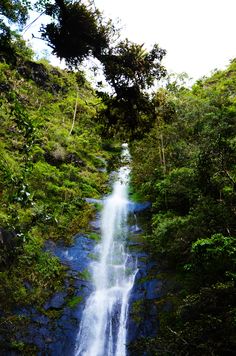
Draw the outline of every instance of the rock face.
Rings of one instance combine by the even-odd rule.
[[[134,213],[139,213],[151,207],[151,203],[149,202],[140,203],[130,202],[128,207],[129,211],[129,212]]]
[[[90,255],[93,250],[96,243],[95,241],[83,235],[76,235],[74,239],[74,244],[69,247],[48,241],[45,248],[50,251],[60,259],[62,263],[68,267],[67,276],[63,290],[54,294],[51,299],[44,304],[42,312],[36,311],[34,308],[17,310],[17,315],[26,318],[30,321],[26,332],[24,331],[19,332],[18,339],[25,343],[35,345],[39,351],[38,355],[45,355],[60,356],[73,355],[75,342],[78,331],[79,325],[87,296],[91,293],[92,285],[90,281],[86,280],[88,268],[91,259]]]
[[[156,264],[150,261],[150,257],[144,252],[142,252],[143,248],[142,238],[140,243],[131,242],[132,254],[137,257],[137,263],[138,271],[136,275],[134,286],[131,293],[130,300],[129,314],[128,335],[128,344],[142,337],[152,337],[156,335],[158,331],[158,311],[156,302],[162,293],[162,282],[155,278],[157,268]],[[133,237],[137,237],[136,233]]]
[[[23,317],[27,317],[30,321],[27,333],[19,333],[19,340],[36,346],[39,351],[37,355],[46,355],[59,356],[73,355],[80,322],[87,297],[93,289],[90,279],[90,263],[95,258],[94,251],[97,241],[89,235],[76,235],[72,246],[66,246],[49,240],[44,248],[57,256],[68,269],[63,290],[54,294],[51,299],[46,302],[41,313],[32,308],[17,311],[17,314]],[[138,226],[137,216],[130,213],[130,231],[128,245],[131,254],[137,261],[138,272],[136,273],[135,283],[130,296],[128,331],[128,337],[127,344],[141,337],[153,336],[158,332],[157,311],[157,307],[156,302],[161,295],[162,291],[162,282],[155,278],[156,272],[156,265],[150,259],[148,255],[144,250],[144,246],[142,238],[142,233],[143,229]],[[91,230],[93,235],[99,235],[100,231],[100,216],[98,212],[95,220],[91,221]],[[131,211],[141,209],[141,205],[134,204]]]

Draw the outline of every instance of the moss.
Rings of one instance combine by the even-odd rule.
[[[132,303],[131,312],[132,318],[138,325],[142,320],[142,314],[144,310],[144,301],[142,300],[138,300]]]
[[[95,254],[91,253],[87,255],[89,256],[88,257],[93,260],[96,261],[100,260],[99,259],[99,256]]]
[[[23,351],[25,349],[25,345],[22,341],[18,341],[14,340],[13,342],[12,340],[11,346],[12,348],[19,351]]]
[[[139,285],[140,284],[144,283],[153,279],[153,276],[149,274],[146,274],[148,275],[138,280]]]
[[[143,257],[140,257],[139,260],[141,262],[145,262],[145,264],[148,260],[148,256],[146,257],[147,256]]]
[[[93,232],[91,232],[87,237],[98,242],[101,240],[101,236],[97,233]]]
[[[82,208],[71,220],[68,224],[67,233],[69,233],[71,235],[77,234],[79,230],[81,232],[87,230],[89,226],[89,224],[94,215],[95,212],[93,207],[88,204],[85,204]]]
[[[131,201],[138,203],[145,201],[145,197],[139,192],[138,193],[136,188],[134,188],[131,184],[129,187],[129,197]]]
[[[41,312],[46,316],[49,318],[54,320],[55,318],[55,320],[59,319],[62,314],[62,310],[51,309],[45,310],[46,309],[41,309]]]
[[[1,336],[0,343],[1,355],[6,355],[14,353],[25,355],[28,354],[32,355],[37,355],[37,346],[24,342],[19,339],[19,335],[27,335],[30,320],[28,317],[19,315],[10,315],[6,316],[0,316],[0,326]]]
[[[67,304],[70,308],[74,308],[79,304],[82,302],[83,298],[82,296],[75,296],[71,298],[67,303]]]
[[[103,207],[103,204],[101,203],[95,203],[93,204],[97,212],[98,212],[102,211]]]
[[[9,310],[12,306],[16,305],[25,306],[33,304],[37,306],[43,304],[47,298],[62,287],[65,273],[65,267],[61,265],[59,260],[48,252],[43,251],[42,246],[43,242],[41,238],[36,236],[34,237],[28,237],[22,249],[20,255],[17,259],[14,265],[7,269],[6,271],[0,272],[0,283],[3,287],[1,288],[0,295],[1,304],[3,305],[5,310]],[[6,301],[5,295],[9,295]]]
[[[143,246],[139,244],[134,244],[136,245],[130,245],[129,247],[129,251],[131,252],[135,252],[133,253],[138,252],[143,252]]]
[[[85,281],[91,280],[91,276],[90,272],[86,269],[82,270],[84,271],[78,273],[79,278],[83,280],[87,280]]]

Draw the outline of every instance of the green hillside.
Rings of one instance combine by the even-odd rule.
[[[159,338],[141,342],[141,350],[150,349],[151,355],[233,355],[235,349],[236,324],[235,326],[236,298],[235,280],[236,272],[236,212],[235,208],[236,198],[235,188],[236,174],[236,63],[234,59],[226,70],[216,72],[210,77],[198,81],[191,89],[187,89],[175,81],[156,93],[156,100],[159,104],[154,127],[141,141],[133,144],[133,182],[139,193],[153,202],[153,209],[151,230],[146,240],[150,250],[166,272],[163,277],[168,279],[175,277],[167,296],[160,301],[160,305],[170,301],[173,305],[172,313],[162,313]]]
[[[35,62],[29,57],[30,52],[20,39],[18,45],[22,53],[17,58],[17,65],[12,65],[3,60],[0,64],[0,85],[1,91],[0,102],[0,132],[1,136],[0,151],[0,246],[0,302],[5,313],[2,317],[1,324],[11,322],[11,311],[13,307],[25,305],[40,305],[56,290],[60,289],[64,274],[64,268],[57,258],[44,251],[43,247],[46,240],[61,240],[69,244],[76,233],[85,231],[96,210],[84,200],[89,197],[98,198],[107,191],[107,174],[104,169],[105,159],[109,160],[110,154],[103,149],[99,126],[96,122],[96,114],[102,107],[101,101],[95,95],[93,90],[81,72],[73,72],[52,67],[47,61]],[[26,288],[24,283],[29,283],[32,288]]]

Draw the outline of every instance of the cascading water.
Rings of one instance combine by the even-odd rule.
[[[94,290],[87,300],[83,314],[79,331],[76,342],[75,356],[126,356],[126,350],[127,322],[129,302],[129,295],[134,283],[135,275],[137,271],[136,265],[131,256],[127,253],[125,248],[128,230],[127,226],[128,206],[128,186],[130,169],[128,165],[130,160],[130,156],[127,145],[123,144],[122,160],[126,165],[120,168],[116,182],[114,184],[112,193],[105,201],[102,213],[101,232],[102,242],[96,246],[99,258],[91,264],[91,268],[94,286]]]

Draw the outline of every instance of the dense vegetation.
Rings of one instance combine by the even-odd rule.
[[[3,336],[1,350],[5,350],[6,343],[14,344],[16,331],[15,327],[23,322],[14,313],[15,308],[31,305],[40,307],[52,293],[63,288],[64,268],[56,257],[45,251],[44,245],[47,239],[62,240],[66,243],[72,242],[73,235],[86,229],[94,213],[94,208],[84,200],[88,197],[98,198],[107,191],[107,175],[104,171],[105,161],[109,159],[109,153],[103,149],[99,125],[94,123],[97,113],[102,107],[101,100],[97,97],[81,72],[63,71],[50,65],[44,60],[37,62],[32,61],[31,52],[17,35],[14,42],[16,65],[5,60],[0,63],[0,133],[1,137],[0,150],[0,283],[0,304],[3,312],[0,317],[0,331]]]
[[[217,71],[209,78],[202,78],[189,90],[177,80],[170,80],[166,87],[150,95],[147,91],[156,80],[166,76],[166,71],[160,63],[166,52],[157,45],[149,52],[139,45],[128,40],[115,42],[113,37],[117,32],[112,23],[104,21],[100,12],[91,4],[59,0],[54,1],[38,0],[38,8],[52,17],[52,21],[42,29],[42,35],[60,58],[64,58],[71,69],[63,71],[50,65],[46,60],[34,61],[32,52],[16,32],[11,31],[9,24],[14,23],[22,26],[26,22],[29,5],[27,1],[7,0],[0,4],[0,132],[1,136],[0,151],[0,302],[4,311],[0,314],[1,350],[14,346],[15,339],[12,330],[23,323],[13,308],[34,305],[39,309],[53,292],[62,288],[65,269],[55,257],[44,250],[46,239],[61,240],[70,244],[75,233],[85,230],[95,210],[83,198],[96,198],[107,191],[107,175],[104,171],[104,159],[108,160],[111,154],[104,149],[104,143],[114,135],[118,138],[128,137],[131,142],[133,158],[133,185],[139,194],[152,202],[152,223],[146,242],[153,256],[165,272],[164,278],[173,277],[168,294],[159,301],[161,325],[158,338],[139,340],[134,346],[134,354],[167,355],[233,355],[236,347],[236,292],[235,287],[236,265],[235,223],[236,135],[236,60],[224,71]],[[76,66],[88,56],[95,56],[101,63],[106,78],[114,93],[95,92]],[[162,306],[170,305],[172,310],[164,313]]]
[[[157,261],[162,264],[167,277],[174,273],[177,281],[162,302],[171,301],[173,308],[172,313],[162,313],[160,331],[157,339],[143,340],[138,345],[138,351],[149,349],[150,355],[233,355],[236,347],[236,327],[235,323],[236,301],[235,279],[236,273],[236,243],[235,238],[236,230],[235,217],[236,148],[235,144],[236,130],[236,63],[234,59],[225,71],[216,71],[211,77],[200,80],[190,89],[186,89],[176,81],[169,82],[166,89],[159,90],[156,94],[156,99],[160,104],[156,111],[155,127],[140,141],[133,144],[133,181],[137,189],[153,202],[153,214],[151,231],[146,240]]]

